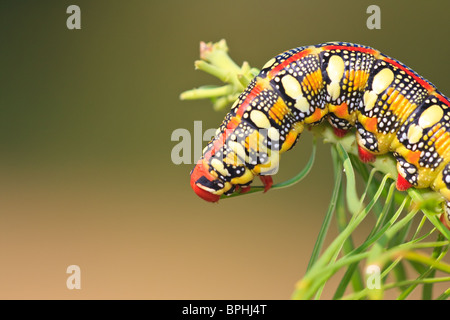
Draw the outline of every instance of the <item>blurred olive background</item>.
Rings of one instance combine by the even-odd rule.
[[[182,91],[217,80],[194,69],[193,63],[198,57],[199,42],[226,39],[232,56],[239,64],[246,60],[258,68],[274,55],[293,47],[337,40],[369,45],[407,64],[445,92],[450,90],[448,2],[400,1],[376,1],[381,9],[381,30],[369,30],[366,26],[368,1],[271,1],[267,0],[223,1],[0,1],[0,85],[0,299],[111,299],[289,299],[295,283],[304,273],[330,197],[333,182],[329,146],[321,144],[313,172],[300,184],[287,189],[221,201],[218,205],[205,203],[194,194],[189,185],[190,164],[173,165],[170,151],[179,142],[171,141],[171,133],[178,128],[187,128],[192,134],[194,120],[202,120],[204,130],[218,126],[225,114],[212,111],[209,101],[183,102],[178,99]],[[311,152],[311,136],[306,132],[296,149],[284,156],[276,182],[291,177],[303,167]],[[81,30],[68,30],[66,9],[71,3],[81,7]],[[81,290],[68,290],[66,268],[73,264],[81,267]],[[323,296],[330,298],[333,292],[325,288]],[[367,230],[361,228],[361,240]]]

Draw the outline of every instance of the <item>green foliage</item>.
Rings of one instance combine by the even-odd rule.
[[[328,125],[312,127],[311,133],[315,136],[311,156],[307,164],[298,175],[282,183],[274,185],[273,189],[289,187],[298,182],[308,174],[314,163],[317,137],[330,143],[334,172],[334,187],[329,206],[319,233],[305,275],[296,283],[292,299],[320,299],[323,291],[330,279],[340,271],[344,271],[332,299],[382,299],[387,290],[396,289],[397,299],[406,299],[417,287],[421,286],[423,299],[433,299],[434,283],[450,282],[450,276],[436,276],[437,273],[450,275],[450,264],[443,262],[449,248],[450,240],[450,231],[443,226],[438,217],[442,210],[441,204],[443,200],[438,194],[430,190],[409,189],[407,193],[396,191],[394,179],[397,173],[395,161],[391,155],[378,156],[371,169],[359,161],[354,136],[350,135],[338,139]],[[216,110],[221,110],[233,102],[257,72],[246,63],[240,68],[229,58],[227,44],[223,40],[215,44],[201,44],[201,61],[196,61],[196,67],[217,77],[227,84],[223,86],[205,86],[182,93],[181,99],[194,99],[207,98],[212,101]],[[353,238],[355,230],[371,215],[376,221],[371,230],[362,243],[356,246]],[[333,217],[335,217],[339,233],[328,246],[324,247]],[[365,189],[359,197],[356,174],[361,177]],[[242,196],[251,193],[263,191],[263,187],[253,187],[247,194],[235,194],[229,197]],[[450,296],[450,288],[438,295],[435,299],[444,300]],[[427,219],[431,224],[426,224]]]

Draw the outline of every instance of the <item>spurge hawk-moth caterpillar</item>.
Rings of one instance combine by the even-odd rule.
[[[356,138],[360,160],[364,162],[372,161],[378,155],[391,152],[397,161],[397,188],[402,191],[411,187],[420,188],[430,188],[440,193],[445,199],[444,221],[449,226],[450,210],[450,100],[438,91],[434,85],[400,62],[366,46],[342,42],[334,42],[291,49],[269,60],[236,101],[218,129],[215,136],[204,149],[202,158],[198,161],[191,173],[191,186],[200,197],[208,201],[217,202],[222,194],[228,195],[234,192],[248,190],[255,176],[260,176],[267,191],[272,184],[271,174],[276,170],[280,154],[292,148],[306,126],[315,125],[327,118],[337,135],[343,135],[352,127],[356,127]]]

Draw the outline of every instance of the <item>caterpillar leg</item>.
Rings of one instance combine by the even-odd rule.
[[[405,191],[411,187],[412,187],[412,184],[411,184],[399,173],[397,178],[396,185],[397,190],[401,191]]]
[[[248,192],[249,190],[250,192],[251,187],[250,185],[246,186],[241,186],[237,185],[235,191],[236,191],[243,194],[244,193]]]
[[[266,175],[264,176],[259,176],[260,179],[264,186],[264,192],[267,192],[271,188],[273,184],[273,180],[271,176],[270,175]],[[237,185],[235,191],[239,192],[240,193],[245,193],[251,190],[251,186],[250,185],[242,186]]]
[[[358,146],[358,154],[361,161],[366,163],[375,161],[376,157],[377,156],[373,153],[378,151],[378,142],[374,134],[368,131],[363,127],[361,123],[357,123],[356,126],[357,130],[357,134],[356,138]]]
[[[418,171],[415,165],[408,162],[401,156],[398,153],[394,152],[394,155],[397,161],[397,165],[398,175],[397,179],[396,186],[399,191],[404,191],[408,189],[413,186],[417,186],[418,176]]]
[[[333,128],[334,134],[338,137],[343,137],[347,134],[348,130],[336,128]]]
[[[259,176],[264,186],[264,192],[266,192],[271,188],[273,184],[273,180],[271,176],[269,175],[265,175],[267,176]]]
[[[358,155],[360,160],[365,163],[372,162],[374,162],[376,158],[376,156],[365,149],[359,145],[358,146]]]
[[[337,137],[341,137],[345,136],[352,126],[349,122],[345,119],[340,118],[333,113],[330,113],[328,117],[328,122],[330,123],[333,128],[334,133]]]

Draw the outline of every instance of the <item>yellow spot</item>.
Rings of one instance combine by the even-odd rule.
[[[426,109],[422,114],[419,119],[419,126],[423,128],[427,128],[432,126],[439,122],[440,120],[443,116],[443,112],[442,108],[438,105],[432,105],[432,106]]]
[[[408,140],[409,138],[410,143],[416,143],[420,140],[423,135],[423,131],[421,127],[414,124],[411,124],[408,130],[407,134]]]
[[[288,74],[289,75],[284,76],[281,80],[283,86],[287,95],[293,99],[297,99],[298,97],[302,96],[302,93],[300,84],[297,80],[297,79],[292,76]]]
[[[267,128],[271,127],[270,122],[267,117],[264,113],[258,110],[252,110],[250,114],[250,118],[257,127],[262,128]]]
[[[375,105],[375,103],[378,97],[374,92],[370,91],[366,91],[364,94],[363,98],[364,100],[365,111],[370,111]]]
[[[302,96],[296,100],[296,102],[294,106],[296,108],[302,112],[306,113],[307,112],[308,112],[310,106],[308,100],[304,97]]]
[[[340,93],[340,87],[339,82],[331,82],[327,87],[327,91],[330,96],[331,96],[332,100],[336,100],[339,97]]]
[[[372,85],[372,91],[377,94],[379,94],[385,90],[391,84],[394,79],[394,74],[390,69],[386,68],[385,68],[375,75]]]
[[[229,173],[227,169],[225,168],[224,167],[223,162],[217,159],[218,158],[213,158],[211,161],[211,166],[217,171],[224,176],[227,176]]]
[[[242,176],[233,178],[230,182],[235,185],[238,184],[245,184],[253,180],[254,176],[252,172],[247,168],[245,168],[245,171],[243,175]]]
[[[280,136],[279,132],[276,128],[272,127],[268,129],[268,137],[272,140],[277,140],[275,141],[279,140]]]
[[[244,160],[246,159],[246,153],[244,147],[240,143],[233,141],[229,141],[228,144],[229,148],[241,159]]]
[[[328,75],[332,82],[327,86],[327,91],[333,100],[335,100],[339,97],[340,93],[340,87],[339,83],[344,74],[345,68],[345,64],[342,58],[337,55],[335,55],[330,58],[328,65],[326,69]]]
[[[275,63],[276,59],[274,58],[270,59],[262,68],[263,69],[267,68],[271,66]]]

